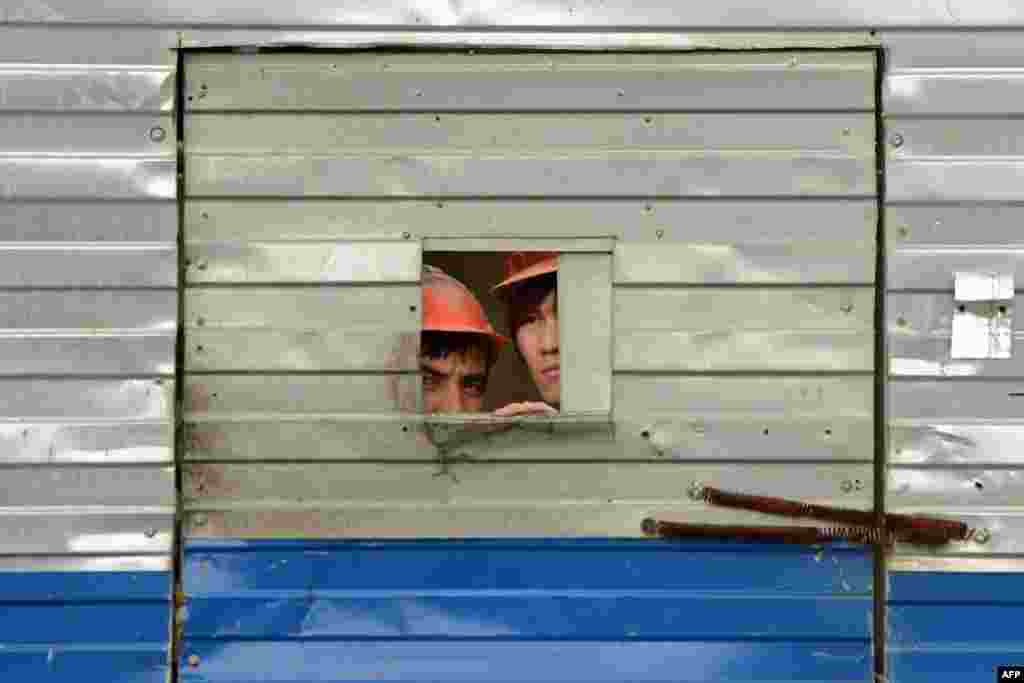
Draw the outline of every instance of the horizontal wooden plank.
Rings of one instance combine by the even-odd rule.
[[[594,537],[637,538],[642,536],[641,523],[647,517],[691,523],[815,525],[813,520],[784,520],[759,514],[676,502],[633,503],[625,502],[594,504],[583,502],[545,504],[538,501],[527,501],[517,504],[462,505],[452,504],[424,505],[397,502],[392,505],[348,505],[343,509],[320,506],[315,509],[214,509],[201,503],[186,503],[185,535],[191,539],[285,539],[301,537],[312,539],[358,538],[362,539],[495,538],[553,537],[564,538]],[[854,504],[846,497],[840,500],[820,499],[820,503],[870,508],[870,501],[859,498]],[[865,464],[864,476],[870,479],[870,466]]]
[[[421,266],[421,248],[419,242],[355,242],[288,243],[268,242],[239,244],[231,243],[202,243],[190,242],[186,250],[186,283],[344,283],[419,282]]]
[[[556,423],[535,419],[512,421],[499,431],[484,425],[438,432],[438,418],[399,412],[390,392],[403,381],[406,400],[414,398],[416,378],[360,377],[190,377],[187,398],[189,445],[184,453],[187,459],[221,461],[303,460],[437,460],[437,445],[463,459],[506,460],[696,460],[727,461],[770,460],[871,462],[873,445],[873,384],[870,377],[656,377],[620,374],[614,377],[615,424],[563,415]],[[356,414],[361,401],[375,413]]]
[[[870,159],[874,153],[874,117],[870,114],[706,114],[576,113],[571,116],[540,114],[447,114],[409,113],[387,114],[245,114],[189,115],[185,125],[187,163],[209,156],[332,155],[366,155],[429,156],[433,154],[501,156],[534,156],[542,152],[565,156],[620,150],[745,152],[751,155],[770,152],[838,155]]]
[[[653,371],[871,371],[874,365],[873,290],[862,288],[793,289],[700,289],[616,287],[615,292],[615,369]]]
[[[434,53],[428,63],[413,54],[381,52],[341,54],[222,55],[211,53],[191,57],[186,66],[186,105],[190,110],[257,109],[290,110],[537,110],[627,110],[820,109],[823,105],[836,110],[871,110],[873,106],[874,60],[866,53],[812,53],[540,54]]]
[[[294,370],[355,371],[416,369],[420,327],[420,295],[418,285],[401,286],[278,288],[265,287],[236,289],[216,287],[191,287],[186,292],[186,367],[191,371]]]
[[[870,419],[873,414],[873,379],[869,376],[830,377],[826,376],[778,377],[773,378],[736,376],[691,376],[619,375],[614,378],[614,404],[616,417],[638,417],[677,420],[684,414],[689,421],[697,422],[706,419],[762,420],[776,418],[849,418]]]
[[[402,411],[415,412],[420,401],[420,378],[418,374],[379,374],[324,375],[202,375],[185,376],[185,413],[191,416],[199,413],[234,414],[261,413],[318,413],[363,412],[389,413]]]
[[[719,284],[861,284],[874,282],[875,247],[873,240],[866,238],[866,228],[863,240],[850,236],[829,241],[798,239],[791,241],[757,242],[755,235],[748,241],[729,243],[722,239],[689,243],[658,241],[618,243],[615,254],[615,282],[625,284],[649,284],[660,283],[710,285]]]
[[[169,463],[173,461],[173,428],[170,420],[70,422],[62,422],[58,419],[51,422],[36,422],[13,420],[0,422],[0,463],[38,463],[42,464],[73,463]]]
[[[419,330],[421,296],[418,284],[392,286],[312,287],[256,287],[234,288],[197,286],[188,288],[185,294],[185,323],[188,329],[237,330],[388,330]]]
[[[621,419],[614,423],[572,425],[570,416],[566,425],[524,422],[501,430],[455,429],[441,437],[431,418],[413,414],[305,416],[268,415],[235,419],[197,417],[185,424],[188,436],[184,459],[198,461],[322,460],[327,461],[437,461],[441,452],[459,459],[551,461],[598,460],[690,460],[779,460],[833,462],[846,461],[870,462],[872,458],[872,420],[868,417],[796,418],[781,414],[761,420],[706,417],[692,422],[684,416],[673,419]]]
[[[444,463],[299,463],[273,464],[195,463],[185,467],[183,492],[189,509],[252,511],[291,510],[339,510],[363,507],[461,507],[525,506],[529,504],[569,505],[583,503],[627,504],[677,504],[694,481],[747,492],[819,499],[845,498],[852,504],[869,502],[871,485],[869,464],[818,464],[814,465],[646,463],[513,463],[455,461]],[[861,482],[859,489],[842,486],[844,480]]]
[[[228,329],[214,330],[205,328],[189,328],[185,349],[185,367],[191,371],[418,371],[419,331],[401,331],[392,329],[320,330]]]
[[[185,202],[184,228],[187,241],[344,240],[374,240],[401,239],[406,232],[414,238],[591,238],[614,237],[627,242],[657,242],[660,249],[670,249],[673,242],[717,246],[720,251],[705,257],[713,263],[726,263],[733,250],[745,255],[758,248],[778,249],[785,245],[796,253],[818,244],[823,258],[832,244],[834,253],[848,253],[853,262],[860,263],[863,246],[874,244],[878,208],[873,200],[738,200],[718,202],[675,200],[619,200],[602,198],[583,201],[481,200],[463,199],[442,201],[316,200],[251,199],[190,199]],[[848,266],[853,271],[873,272],[873,259],[870,266]],[[784,266],[792,269],[792,258]]]
[[[346,197],[373,196],[410,197],[425,196],[666,196],[689,197],[746,196],[829,196],[868,197],[875,193],[874,160],[870,157],[800,151],[783,152],[618,150],[563,155],[553,150],[532,155],[510,153],[498,155],[446,152],[434,154],[323,154],[247,156],[228,155],[192,156],[186,162],[190,172],[186,178],[186,194],[191,197],[213,196]]]
[[[1019,354],[1012,354],[1010,359],[951,359],[951,345],[954,313],[957,305],[951,293],[896,293],[888,295],[887,327],[890,375],[916,376],[993,378],[1024,377],[1024,362]],[[1023,310],[1024,298],[1018,298],[1004,309],[1017,329],[1014,333],[1014,347],[1024,343],[1024,336],[1015,312]]]
[[[425,237],[422,242],[424,251],[445,252],[502,252],[525,251],[555,251],[563,253],[593,253],[611,254],[615,247],[615,240],[611,238],[590,238],[586,237],[564,238],[536,237]]]
[[[143,509],[123,508],[113,505],[57,510],[13,510],[6,507],[0,515],[0,540],[6,553],[38,556],[45,555],[68,557],[78,555],[95,556],[100,568],[111,565],[110,556],[149,555],[155,557],[172,552],[175,520],[172,477],[166,492],[162,493]]]

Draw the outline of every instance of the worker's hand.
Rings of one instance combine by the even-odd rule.
[[[542,402],[520,402],[516,403],[511,403],[494,411],[494,415],[500,417],[525,416],[557,416],[558,412],[554,407]]]

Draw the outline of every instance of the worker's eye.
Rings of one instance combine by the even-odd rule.
[[[472,380],[468,380],[464,382],[464,390],[467,395],[478,397],[483,395],[485,388],[485,382],[481,379],[476,379]]]

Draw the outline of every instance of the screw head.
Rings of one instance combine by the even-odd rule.
[[[851,302],[846,302],[840,306],[840,310],[845,314],[850,314],[854,310],[854,306]]]
[[[991,537],[991,532],[986,528],[979,528],[974,535],[974,540],[979,544],[986,544],[990,541]]]
[[[162,142],[166,137],[166,131],[163,127],[159,126],[155,126],[149,130],[149,138],[154,142]]]
[[[158,533],[156,529],[150,528],[151,529],[146,529],[144,532],[145,537],[150,539],[154,538],[157,534]]]
[[[407,240],[411,238],[411,232],[406,231],[402,233],[402,235],[403,239],[407,239]]]
[[[664,230],[659,228],[656,232],[656,236],[659,240],[663,238],[664,236]]]
[[[202,513],[199,513],[192,516],[193,526],[198,527],[203,527],[208,523],[208,519],[206,515]]]
[[[693,480],[687,490],[687,496],[693,500],[700,500],[703,498],[704,486],[699,481]]]
[[[843,480],[840,485],[841,490],[845,493],[849,493],[853,490],[854,486],[853,482],[850,480]]]
[[[895,133],[890,136],[890,143],[892,147],[897,148],[901,147],[904,143],[904,139],[902,135],[898,133]]]

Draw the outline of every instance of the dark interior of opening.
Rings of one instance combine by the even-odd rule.
[[[471,290],[484,308],[495,330],[502,335],[509,336],[504,306],[498,298],[491,294],[490,290],[498,281],[497,276],[502,273],[505,254],[492,252],[426,252],[423,257],[424,264],[437,267],[459,280]],[[527,368],[510,343],[503,349],[491,372],[484,404],[484,411],[491,411],[512,402],[531,401],[541,401],[540,396],[530,378]]]

